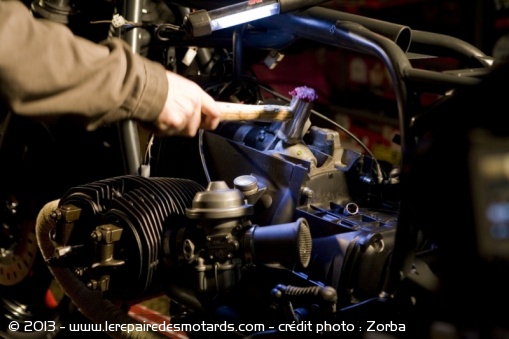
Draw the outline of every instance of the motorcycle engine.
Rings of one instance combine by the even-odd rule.
[[[282,123],[266,123],[224,122],[215,132],[205,132],[195,139],[162,138],[155,141],[150,177],[126,175],[77,186],[68,190],[39,229],[39,238],[48,231],[53,250],[43,251],[51,268],[65,267],[86,289],[100,292],[105,299],[128,304],[164,293],[185,312],[187,319],[190,313],[234,322],[243,319],[280,323],[287,315],[288,300],[292,300],[293,315],[302,318],[331,316],[338,307],[345,307],[376,296],[384,279],[384,270],[393,246],[397,217],[394,207],[381,199],[383,183],[374,178],[378,168],[372,158],[342,147],[338,131],[309,125],[302,140],[288,145],[277,136]],[[176,156],[175,150],[188,153],[188,164],[195,169],[182,176],[181,163],[172,168],[169,160]],[[191,149],[197,144],[201,145],[200,158],[205,174],[199,172],[190,155],[198,153]],[[65,278],[59,281],[66,288]],[[268,310],[274,315],[267,319]]]

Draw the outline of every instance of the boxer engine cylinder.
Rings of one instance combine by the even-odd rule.
[[[243,268],[255,265],[275,265],[304,267],[309,263],[311,251],[311,237],[307,221],[302,218],[290,223],[264,226],[254,225],[247,219],[253,212],[253,206],[248,204],[240,190],[230,188],[223,182],[211,182],[206,189],[191,180],[171,178],[149,178],[134,176],[122,176],[76,187],[68,191],[61,199],[51,218],[56,219],[56,227],[52,229],[50,236],[54,244],[54,252],[50,260],[51,265],[68,265],[88,288],[101,291],[111,298],[135,298],[148,294],[161,292],[162,285],[175,283],[193,287],[200,293],[231,289],[240,279]],[[181,272],[177,278],[168,277],[169,272]]]

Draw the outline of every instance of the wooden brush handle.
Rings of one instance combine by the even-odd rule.
[[[218,102],[221,112],[221,120],[260,120],[281,121],[290,119],[294,116],[288,106],[272,105],[255,105],[224,102]]]

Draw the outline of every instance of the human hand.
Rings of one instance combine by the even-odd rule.
[[[170,71],[166,71],[169,86],[167,98],[163,109],[159,115],[157,121],[156,126],[161,134],[168,135],[195,136],[199,128],[211,130],[218,126],[220,118],[220,111],[218,105],[213,98],[209,95],[196,83],[182,76]]]

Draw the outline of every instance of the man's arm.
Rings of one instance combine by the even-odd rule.
[[[0,94],[12,110],[17,114],[42,118],[58,115],[73,115],[84,118],[88,129],[93,129],[103,124],[128,118],[156,124],[160,113],[165,106],[168,93],[168,81],[164,67],[131,52],[130,47],[120,39],[113,39],[100,45],[76,36],[65,26],[45,19],[34,19],[28,9],[19,1],[0,1]]]

